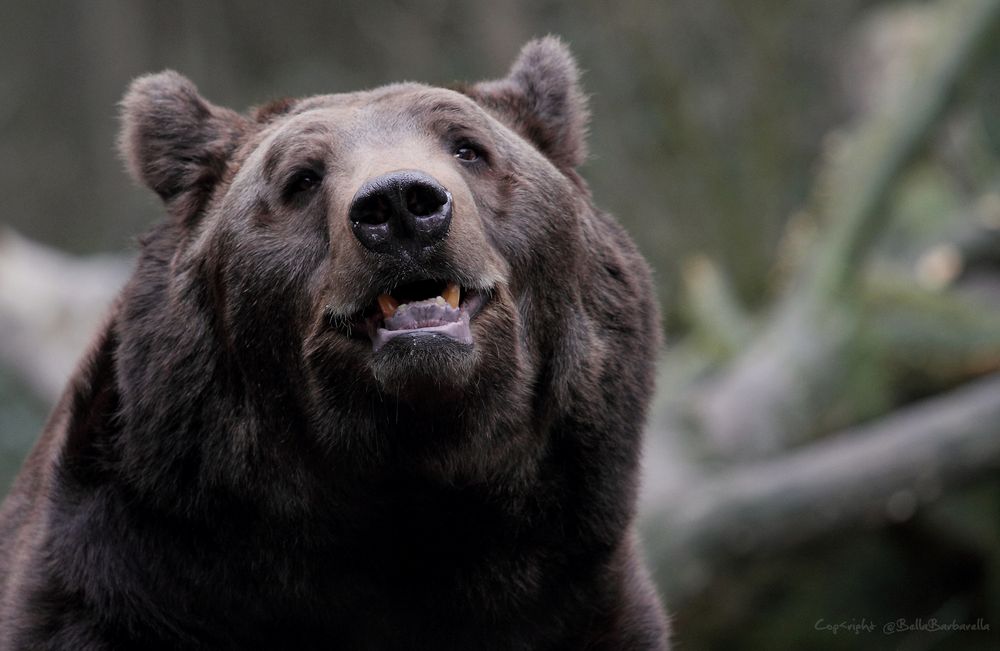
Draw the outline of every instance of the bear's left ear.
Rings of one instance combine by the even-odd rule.
[[[589,114],[586,98],[581,90],[579,82],[580,73],[575,61],[567,46],[554,35],[531,41],[524,46],[506,78],[476,84],[462,90],[469,96],[531,142],[557,166],[564,169],[573,169],[586,159],[586,133]]]
[[[132,176],[156,192],[177,219],[187,222],[199,215],[213,189],[225,172],[228,159],[248,129],[248,121],[236,112],[213,105],[200,96],[194,84],[173,70],[139,77],[131,85],[122,102],[122,126],[119,142],[119,149]]]

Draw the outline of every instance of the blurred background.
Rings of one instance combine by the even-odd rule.
[[[1000,639],[1000,0],[755,0],[423,2],[372,0],[340,2],[171,2],[110,0],[7,2],[0,9],[0,495],[7,488],[107,304],[126,277],[136,237],[161,215],[154,196],[130,184],[115,153],[116,104],[133,76],[169,67],[185,73],[215,103],[242,109],[279,97],[354,90],[405,79],[442,84],[502,76],[525,40],[549,33],[561,34],[578,56],[593,109],[590,160],[583,169],[597,202],[624,222],[655,269],[668,337],[649,426],[641,520],[649,559],[673,618],[680,649],[997,649]]]

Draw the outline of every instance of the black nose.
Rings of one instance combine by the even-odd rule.
[[[452,213],[452,199],[450,193],[433,178],[421,172],[408,170],[389,173],[366,181],[354,196],[348,215],[352,230],[361,244],[372,251],[395,254],[405,250],[422,249],[444,239],[448,234]]]

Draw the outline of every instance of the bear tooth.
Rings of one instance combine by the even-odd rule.
[[[393,316],[399,305],[398,301],[389,295],[387,294],[381,294],[378,298],[378,303],[381,311],[384,318],[389,318]]]
[[[452,308],[458,308],[460,300],[460,288],[457,283],[449,282],[441,295]]]

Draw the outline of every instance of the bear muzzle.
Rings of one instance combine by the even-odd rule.
[[[367,250],[378,255],[391,266],[422,267],[439,249],[439,245],[448,237],[452,221],[453,195],[435,178],[419,170],[397,170],[371,178],[361,184],[350,204],[347,218],[355,238]],[[376,301],[356,319],[357,330],[371,338],[374,353],[391,341],[406,336],[413,338],[434,337],[468,345],[473,343],[471,319],[486,303],[488,292],[464,288],[454,280],[427,280],[421,279],[399,285],[379,295]]]

